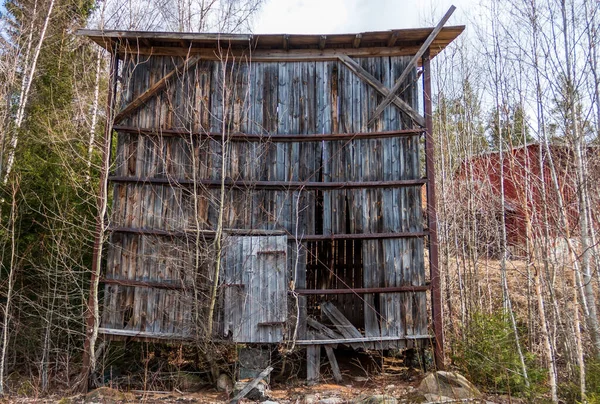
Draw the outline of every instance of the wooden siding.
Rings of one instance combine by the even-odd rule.
[[[317,134],[374,133],[412,128],[410,119],[394,106],[388,106],[371,127],[366,124],[383,97],[340,62],[326,61],[248,63],[230,58],[227,62],[202,61],[167,83],[164,88],[119,124],[141,129],[140,134],[130,130],[118,131],[113,176],[131,179],[127,182],[115,182],[111,224],[113,228],[180,232],[183,237],[112,233],[106,278],[178,283],[184,286],[183,291],[106,283],[103,328],[186,334],[194,329],[191,313],[195,304],[184,290],[194,284],[203,289],[213,281],[208,266],[195,264],[195,249],[206,250],[202,231],[214,230],[218,222],[220,188],[201,185],[204,180],[246,181],[247,186],[226,186],[223,227],[227,230],[275,230],[288,234],[287,269],[276,281],[277,288],[293,279],[298,289],[317,284],[306,263],[320,262],[318,271],[326,271],[328,278],[337,280],[328,287],[388,287],[425,285],[422,237],[358,240],[353,246],[361,250],[352,266],[358,269],[351,276],[324,261],[330,257],[293,240],[309,235],[422,232],[421,185],[324,190],[296,188],[268,189],[253,186],[251,181],[352,182],[419,180],[422,176],[418,134],[393,137],[287,142],[270,141],[269,137],[290,134]],[[343,312],[361,304],[363,324],[355,324],[368,338],[427,334],[426,292],[325,296]],[[124,108],[183,61],[179,58],[162,56],[133,56],[123,62],[120,108]],[[271,327],[275,332],[262,332],[252,327],[242,330],[232,325],[251,308],[230,296],[232,288],[222,287],[216,329],[240,342],[279,342],[293,326],[292,314],[277,319],[288,322],[285,327]],[[390,89],[411,57],[369,57],[356,59],[361,66]],[[245,250],[255,237],[227,237],[223,283],[235,283],[236,269],[245,267]],[[399,96],[417,110],[417,74],[413,70]],[[209,133],[242,133],[266,135],[259,139],[226,141]],[[299,296],[301,317],[305,318],[310,300]],[[133,323],[123,326],[128,307],[133,307]],[[182,130],[184,134],[163,136],[160,130]],[[179,295],[182,302],[174,306],[165,297]],[[161,184],[139,181],[154,178],[167,179]],[[301,320],[300,337],[304,337],[305,326]],[[181,179],[193,184],[180,187]],[[384,346],[403,346],[392,341]],[[237,313],[228,312],[237,303]],[[243,285],[255,284],[246,278]],[[205,273],[194,274],[195,267]],[[200,286],[191,279],[201,279]],[[356,280],[349,286],[348,277]]]

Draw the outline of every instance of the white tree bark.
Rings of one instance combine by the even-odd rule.
[[[14,129],[12,133],[8,152],[8,156],[4,175],[3,184],[7,184],[8,180],[13,168],[16,150],[18,143],[20,129],[24,118],[33,79],[36,72],[37,63],[40,53],[43,44],[46,36],[46,32],[51,18],[55,3],[55,0],[51,0],[43,25],[38,42],[36,47],[30,65],[26,61],[25,70],[27,73],[26,78],[22,84],[22,89],[16,115]],[[32,45],[30,41],[28,46]]]

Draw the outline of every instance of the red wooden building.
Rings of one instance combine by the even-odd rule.
[[[504,213],[508,245],[514,254],[521,255],[525,252],[527,237],[527,222],[531,224],[531,237],[533,241],[541,239],[547,230],[551,238],[558,240],[564,237],[564,227],[561,222],[559,194],[562,198],[572,238],[577,234],[579,223],[579,213],[577,191],[577,182],[573,150],[569,146],[555,145],[545,146],[537,144],[526,145],[503,152],[490,152],[473,157],[464,161],[458,172],[459,186],[471,192],[459,192],[465,198],[471,198],[471,205],[476,213],[499,224],[502,212]],[[598,168],[591,164],[587,171],[592,175],[598,175]],[[552,168],[554,164],[559,191],[557,192],[552,175]],[[488,228],[483,231],[499,233],[498,228],[492,229]],[[597,204],[596,195],[590,195],[592,202]],[[502,208],[502,184],[504,193],[504,205]]]

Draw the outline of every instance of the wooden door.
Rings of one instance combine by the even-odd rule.
[[[283,330],[287,315],[287,289],[288,283],[287,264],[287,236],[247,236],[241,237],[235,236],[226,238],[226,251],[224,259],[224,271],[222,279],[223,297],[223,331],[225,336],[231,336],[235,342],[246,343],[256,343],[281,342],[283,338]]]

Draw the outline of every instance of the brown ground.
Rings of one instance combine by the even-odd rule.
[[[408,370],[401,374],[382,374],[368,378],[359,376],[345,376],[342,384],[336,384],[331,381],[308,387],[303,381],[295,380],[285,384],[275,384],[268,392],[269,399],[278,403],[285,404],[317,403],[321,400],[330,403],[353,403],[377,395],[383,395],[396,398],[399,403],[421,403],[426,402],[416,393],[416,388],[423,377],[422,373],[412,370]],[[11,397],[0,401],[8,403],[58,403],[62,404],[105,403],[134,403],[138,402],[159,404],[180,403],[229,403],[230,399],[225,392],[219,392],[211,388],[205,388],[197,392],[160,392],[136,391],[124,392],[104,387],[95,390],[85,395],[79,395],[64,397],[57,395],[42,398],[26,397]],[[458,400],[454,402],[490,403],[513,403],[518,404],[524,401],[504,396],[488,396],[483,400],[474,400],[470,401]],[[250,400],[242,399],[239,403],[250,403]]]

